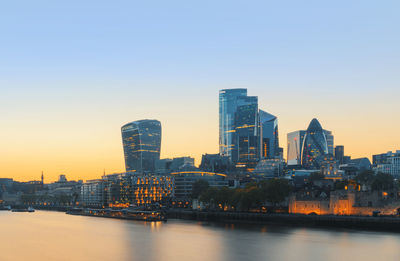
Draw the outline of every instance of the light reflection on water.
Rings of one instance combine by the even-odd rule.
[[[201,260],[306,260],[316,261],[323,260],[329,261],[350,260],[376,261],[381,260],[400,260],[400,234],[371,232],[324,230],[317,229],[267,226],[253,226],[233,224],[212,224],[201,222],[170,220],[166,223],[159,222],[150,223],[102,218],[72,216],[59,212],[38,211],[34,213],[15,213],[2,211],[0,215],[0,261],[17,260],[72,260],[76,261],[97,260],[188,260],[192,261]]]

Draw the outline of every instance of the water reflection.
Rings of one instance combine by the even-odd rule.
[[[0,212],[0,261],[17,260],[80,260],[188,260],[192,261],[201,260],[319,260],[333,261],[342,260],[400,260],[400,234],[351,231],[322,230],[318,229],[234,224],[212,224],[205,222],[198,222],[171,220],[165,223],[161,222],[152,223],[88,217],[72,216],[63,213],[38,211],[34,213],[22,213]]]

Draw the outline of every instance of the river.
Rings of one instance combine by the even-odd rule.
[[[16,213],[0,211],[0,261],[23,260],[41,261],[45,260],[56,261],[60,260],[77,261],[94,260],[98,261],[163,260],[187,260],[191,261],[202,260],[208,261],[217,260],[232,261],[253,260],[339,261],[348,260],[378,261],[385,260],[400,261],[400,233],[364,232],[348,230],[331,230],[275,226],[219,224],[178,220],[170,220],[166,222],[149,223],[138,221],[134,221],[67,215],[61,212],[39,211],[32,213]]]

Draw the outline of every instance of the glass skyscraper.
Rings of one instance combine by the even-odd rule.
[[[238,166],[251,170],[253,165],[258,162],[261,158],[273,158],[280,155],[278,132],[278,122],[276,117],[258,108],[258,97],[254,96],[247,96],[247,89],[226,89],[219,92],[219,118],[220,122],[219,135],[219,147],[221,156],[226,156]]]
[[[239,106],[248,105],[252,102],[247,95],[247,89],[227,89],[219,91],[219,147],[220,155],[227,156],[232,160],[232,156],[233,152],[236,148],[237,139],[235,134],[236,130],[235,126],[236,114]],[[257,104],[257,97],[252,97],[255,98]]]
[[[155,171],[155,161],[160,159],[161,135],[161,123],[156,120],[139,120],[126,124],[121,128],[125,161],[126,171],[129,172],[135,172],[146,173]]]
[[[287,134],[287,140],[288,144],[287,149],[287,164],[290,166],[301,165],[301,156],[303,145],[304,137],[306,133],[306,131],[300,130],[298,131],[292,132]]]
[[[259,158],[259,139],[258,116],[258,106],[257,101],[255,98],[253,104],[239,106],[236,112],[235,123],[235,140],[236,140],[234,149],[232,153],[232,158],[234,162],[238,162],[257,161]],[[253,98],[252,96],[247,98]]]
[[[328,152],[329,154],[334,155],[334,137],[332,133],[332,131],[324,130],[325,135],[327,140]]]
[[[262,110],[259,111],[260,129],[260,135],[261,158],[272,158],[280,156],[279,145],[278,125],[278,121],[277,117]]]
[[[321,156],[328,154],[328,145],[325,133],[321,125],[317,119],[313,119],[310,124],[305,134],[302,155],[302,166],[307,169],[319,169],[320,167],[318,160]]]

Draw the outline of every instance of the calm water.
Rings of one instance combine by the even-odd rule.
[[[0,211],[0,261],[17,260],[72,260],[76,261],[89,260],[199,260],[293,260],[329,261],[354,260],[372,261],[389,260],[400,261],[400,234],[348,231],[338,231],[301,228],[291,228],[267,226],[255,226],[221,225],[175,220],[171,220],[166,223],[149,223],[101,218],[73,216],[58,212],[38,211],[34,213],[16,213]]]

